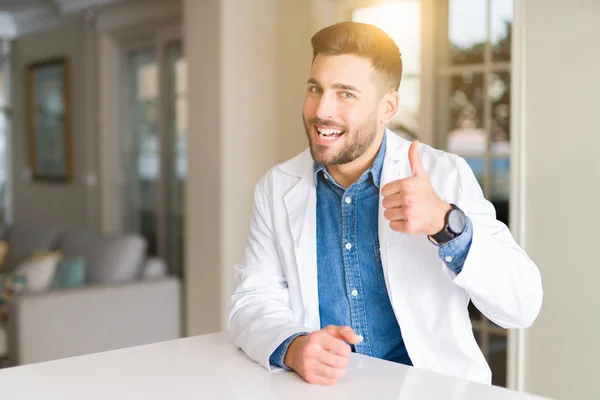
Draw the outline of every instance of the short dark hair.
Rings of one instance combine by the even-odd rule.
[[[401,54],[394,40],[381,29],[373,25],[355,22],[342,22],[322,29],[312,37],[311,42],[313,49],[313,61],[319,53],[334,55],[351,54],[361,56],[370,60],[375,71],[383,76],[386,89],[397,91],[400,85],[403,68]]]

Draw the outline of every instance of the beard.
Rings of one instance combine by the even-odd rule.
[[[368,148],[372,145],[377,136],[377,126],[376,117],[374,114],[358,127],[350,127],[327,120],[323,120],[316,117],[308,121],[303,117],[303,122],[306,134],[308,138],[311,155],[314,161],[325,166],[329,166],[346,164],[352,162],[366,152]],[[312,125],[327,126],[338,129],[342,129],[344,133],[345,141],[344,147],[340,149],[334,154],[329,154],[331,146],[314,143],[314,139],[312,135]]]

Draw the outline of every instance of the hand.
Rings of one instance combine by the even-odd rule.
[[[451,206],[439,198],[432,186],[428,176],[422,164],[418,150],[419,142],[414,140],[409,149],[409,160],[412,172],[411,177],[391,182],[384,186],[381,191],[384,198],[382,203],[385,210],[384,215],[386,219],[390,221],[390,226],[394,231],[410,234],[418,234],[433,235],[441,231],[445,225],[445,217]]]
[[[328,326],[323,329],[307,335],[297,337],[290,344],[284,358],[284,363],[306,381],[310,383],[324,385],[332,385],[345,374],[351,351],[349,343],[356,344],[362,340],[350,327]]]

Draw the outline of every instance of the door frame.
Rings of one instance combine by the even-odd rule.
[[[101,190],[102,206],[101,231],[106,234],[124,233],[127,228],[124,222],[125,204],[126,197],[125,190],[126,180],[125,165],[123,165],[122,148],[123,133],[128,123],[126,97],[122,89],[126,79],[126,68],[127,54],[136,49],[151,47],[155,49],[159,66],[159,89],[164,93],[165,78],[165,43],[176,40],[183,40],[181,20],[178,16],[166,19],[160,23],[148,23],[140,22],[137,26],[113,30],[99,35],[98,46],[98,54],[100,121],[101,175]],[[158,124],[159,148],[165,148],[167,138],[165,126],[165,97],[160,95]],[[166,220],[157,212],[157,233],[158,255],[162,257],[166,254],[165,244]],[[161,194],[164,190],[164,172],[167,164],[163,157],[159,157],[160,161],[159,169],[160,173],[157,190],[157,210],[165,209],[165,199]]]

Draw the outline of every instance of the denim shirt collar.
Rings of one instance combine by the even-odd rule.
[[[382,170],[386,151],[386,139],[387,135],[384,133],[382,142],[378,153],[372,165],[361,177],[358,181],[364,181],[366,175],[371,174],[374,183],[377,188],[379,188],[381,175]],[[316,187],[318,183],[319,172],[322,172],[326,178],[332,182],[336,182],[331,176],[326,169],[324,165],[314,162],[314,182]]]

